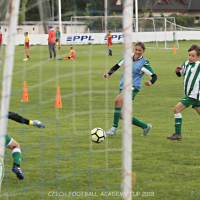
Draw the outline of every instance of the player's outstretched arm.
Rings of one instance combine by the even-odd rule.
[[[150,86],[155,83],[157,79],[157,75],[155,74],[153,74],[151,75],[152,79],[150,81],[146,81],[145,84],[146,86]]]
[[[108,78],[116,71],[121,67],[117,64],[116,65],[112,67],[108,73],[103,75],[103,78]]]
[[[103,78],[109,78],[111,76],[108,74],[104,73]]]
[[[180,72],[183,68],[182,66],[177,66],[175,71],[176,73]]]
[[[16,113],[12,112],[10,112],[9,111],[8,118],[15,121],[19,123],[28,125],[37,126],[39,128],[45,128],[45,125],[41,122],[37,120],[30,120],[25,118],[21,116]]]
[[[181,72],[180,71],[184,68],[181,66],[177,66],[175,72],[178,77],[181,77]]]

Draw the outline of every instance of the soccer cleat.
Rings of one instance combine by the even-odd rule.
[[[108,131],[107,130],[106,134],[110,135],[114,135],[117,134],[118,130],[117,132],[117,128],[113,127]]]
[[[179,135],[175,133],[170,136],[165,137],[170,140],[176,140],[181,141],[182,139],[182,135]]]
[[[33,122],[33,126],[37,126],[39,128],[45,128],[45,125],[41,122],[37,120],[34,120]]]
[[[152,127],[152,125],[151,124],[147,124],[147,128],[143,129],[143,134],[140,136],[147,136],[149,132]]]
[[[48,60],[52,60],[52,58],[48,58]]]
[[[24,175],[23,174],[19,167],[18,168],[15,164],[12,169],[12,172],[16,174],[17,176],[17,178],[22,179],[24,179]]]

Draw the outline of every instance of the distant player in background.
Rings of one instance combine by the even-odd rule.
[[[58,44],[58,50],[60,50],[60,42],[61,34],[59,30],[59,27],[56,27],[56,38],[55,49],[56,47],[57,42]]]
[[[22,60],[25,61],[26,61],[30,59],[28,49],[29,51],[29,41],[28,32],[25,32],[24,34],[25,38],[24,47],[27,58],[25,59]]]
[[[73,59],[77,58],[76,57],[76,54],[74,50],[73,51],[73,47],[70,47],[69,50],[69,56],[64,58],[64,60]]]
[[[2,40],[2,32],[0,30],[0,60],[2,60],[1,54],[1,50]]]
[[[108,31],[107,36],[107,43],[109,50],[109,55],[112,56],[112,49],[111,51],[112,45],[112,36],[111,31]]]
[[[153,70],[148,60],[146,59],[142,56],[145,51],[146,47],[145,46],[142,42],[137,42],[135,45],[134,49],[134,53],[132,55],[133,62],[132,65],[132,72],[133,70],[132,79],[133,77],[132,86],[132,100],[134,100],[136,96],[141,89],[141,81],[144,74],[145,73],[153,78],[149,81],[147,81],[144,83],[146,86],[150,86],[156,82],[157,78],[157,76]],[[115,108],[114,115],[113,124],[112,128],[108,131],[107,132],[108,135],[113,135],[117,134],[118,130],[117,130],[120,117],[122,120],[124,116],[121,116],[122,103],[123,95],[123,85],[124,81],[123,74],[122,74],[119,87],[119,94],[115,99]],[[151,124],[147,124],[139,120],[133,116],[132,119],[132,124],[137,126],[143,129],[143,134],[140,136],[147,136],[152,126]],[[124,60],[122,58],[116,65],[112,67],[108,73],[103,75],[103,78],[108,78],[117,70],[124,64]]]
[[[200,87],[200,63],[198,60],[200,57],[200,46],[196,44],[193,44],[188,50],[188,60],[184,62],[182,66],[177,66],[175,71],[178,77],[184,76],[183,77],[183,81],[185,96],[184,98],[180,100],[180,102],[176,105],[174,109],[175,125],[175,133],[170,136],[167,136],[167,139],[172,140],[176,140],[181,141],[182,139],[181,129],[182,127],[182,118],[181,111],[187,108],[191,105],[197,112],[200,116],[200,97],[199,93]]]
[[[49,25],[48,27],[49,31],[48,34],[48,39],[49,53],[50,55],[49,60],[52,60],[52,50],[54,54],[54,60],[57,59],[56,57],[55,42],[56,36],[55,32],[53,28],[53,26]]]
[[[13,163],[12,172],[16,174],[18,179],[24,179],[24,176],[20,168],[21,158],[21,152],[19,143],[17,142],[12,138],[8,135],[6,135],[6,147],[12,150],[12,154],[14,162]],[[29,120],[15,113],[9,111],[8,118],[15,121],[19,123],[25,124],[33,126],[37,126],[39,128],[45,128],[45,125],[41,122],[37,120],[31,121],[33,120]]]

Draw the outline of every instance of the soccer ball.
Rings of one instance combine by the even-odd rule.
[[[106,136],[105,131],[103,129],[99,128],[94,128],[91,132],[91,140],[96,143],[99,143],[103,141],[104,139],[105,141]]]

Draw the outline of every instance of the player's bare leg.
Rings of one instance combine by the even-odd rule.
[[[107,132],[108,135],[113,135],[117,134],[118,131],[117,130],[118,125],[120,117],[121,117],[122,99],[123,101],[123,93],[119,94],[115,99],[115,109],[114,116],[113,127],[108,131]]]
[[[60,50],[60,40],[58,43],[58,50]]]
[[[17,176],[17,178],[22,179],[24,179],[24,176],[20,168],[21,156],[21,152],[19,143],[18,143],[14,140],[12,139],[10,144],[7,147],[12,150],[12,153],[14,161],[12,169],[13,173],[15,173]]]
[[[176,140],[181,141],[182,139],[181,129],[182,123],[182,116],[180,112],[186,108],[186,107],[183,103],[179,102],[175,107],[174,109],[175,121],[175,133],[170,136],[165,137],[170,140]]]

